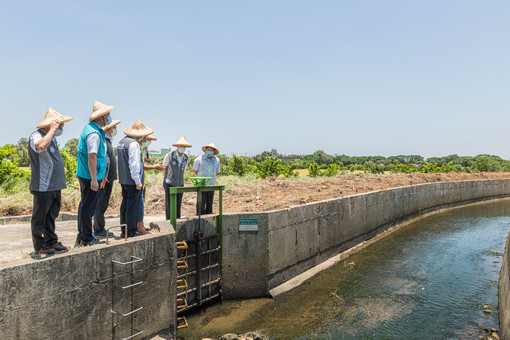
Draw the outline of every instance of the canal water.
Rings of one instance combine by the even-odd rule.
[[[216,338],[226,333],[244,333],[258,330],[273,339],[479,339],[481,328],[498,328],[498,280],[506,239],[510,230],[510,200],[506,199],[455,208],[423,218],[402,228],[318,275],[297,288],[273,300],[268,298],[237,301],[227,301],[209,307],[188,317],[190,328],[178,331],[178,337],[186,339]],[[486,308],[492,310],[492,314],[485,313]]]

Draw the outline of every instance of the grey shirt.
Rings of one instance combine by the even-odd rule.
[[[163,164],[166,168],[165,182],[172,186],[184,186],[184,172],[187,166],[188,162],[188,156],[185,154],[179,157],[178,152],[174,150],[166,155],[164,159]]]
[[[36,150],[35,143],[43,138],[46,134],[45,130],[39,129],[31,134],[29,138],[29,144],[28,148],[31,165],[31,179],[29,187],[30,191],[37,191],[41,192],[62,190],[67,187],[65,179],[65,168],[62,157],[59,150],[57,142],[55,137],[52,138],[50,144],[46,150]]]

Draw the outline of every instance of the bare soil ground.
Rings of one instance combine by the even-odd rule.
[[[390,188],[435,182],[492,179],[510,179],[510,173],[499,172],[495,173],[479,173],[469,174],[465,173],[429,174],[416,173],[410,174],[368,174],[357,172],[337,176],[316,178],[301,177],[292,179],[276,178],[259,179],[229,176],[219,178],[219,183],[226,186],[223,196],[223,208],[225,213],[232,212],[252,212],[274,210],[302,204]],[[165,200],[162,182],[162,174],[158,173],[149,177],[146,198],[146,214],[153,215],[159,215],[164,214],[165,208],[164,204]],[[31,214],[32,204],[32,196],[28,193],[0,199],[0,216]],[[63,193],[61,211],[76,213],[79,202],[79,190],[68,188]],[[184,194],[182,209],[182,216],[194,216],[195,212],[196,194]],[[118,213],[121,201],[121,193],[120,186],[116,181],[107,213]],[[217,212],[217,196],[215,196],[215,212]]]
[[[510,178],[510,173],[477,173],[473,174],[459,173],[437,174],[389,174],[379,175],[360,173],[349,173],[344,175],[322,178],[308,178],[286,179],[281,177],[256,180],[252,182],[247,182],[240,179],[232,181],[224,180],[226,187],[223,197],[223,206],[224,212],[251,212],[275,210],[302,204],[384,189],[434,182],[492,179],[505,179]],[[164,196],[154,195],[148,190],[148,199],[152,203],[146,208],[148,214],[160,212],[164,207]],[[185,194],[182,208],[184,216],[193,216],[195,212],[195,194]],[[215,211],[217,211],[217,199],[215,199]]]

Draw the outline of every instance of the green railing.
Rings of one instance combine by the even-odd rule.
[[[219,191],[219,205],[218,228],[220,235],[220,239],[221,241],[222,227],[222,193],[224,189],[224,185],[218,185],[214,186],[204,186],[182,187],[169,187],[170,199],[170,222],[176,231],[177,199],[177,194],[180,193],[197,192],[197,203],[200,208],[202,199],[201,192]],[[201,212],[199,208],[198,216],[201,217]]]

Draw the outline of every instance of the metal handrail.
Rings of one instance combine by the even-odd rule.
[[[138,257],[134,256],[131,256],[132,260],[133,258],[134,260],[127,262],[123,262],[112,260],[113,263],[116,263],[121,265],[125,265],[134,263],[142,261],[142,259]]]
[[[109,231],[110,229],[126,227],[127,229],[127,224],[119,224],[121,225],[117,225],[106,228],[106,243],[108,246],[109,242]],[[124,234],[125,236],[125,241],[127,241],[127,230],[126,229]]]

